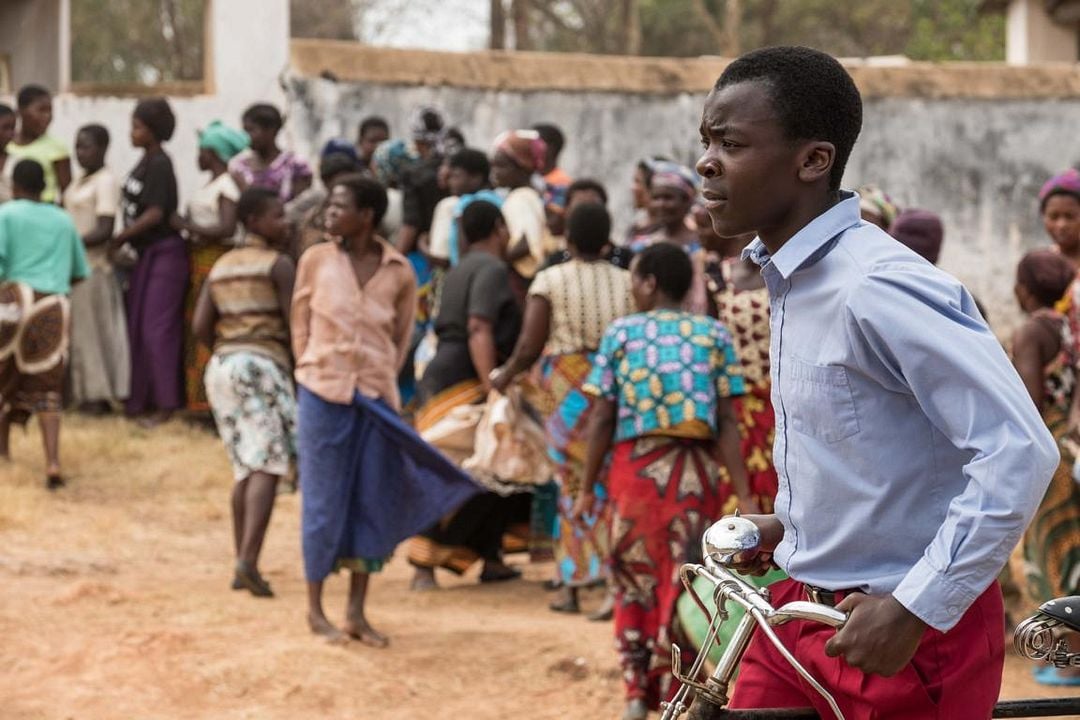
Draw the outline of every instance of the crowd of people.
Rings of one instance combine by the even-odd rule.
[[[0,457],[7,457],[9,427],[37,414],[43,436],[47,487],[58,491],[65,483],[59,452],[61,410],[98,414],[121,411],[147,428],[182,415],[211,420],[233,464],[234,589],[273,596],[257,565],[277,494],[298,474],[302,500],[302,546],[312,631],[332,641],[383,647],[389,641],[368,622],[365,603],[369,579],[406,540],[415,591],[437,590],[439,570],[461,574],[480,563],[480,583],[519,578],[505,553],[525,550],[536,560],[554,559],[552,611],[578,614],[581,588],[607,586],[607,601],[590,619],[613,620],[630,719],[642,718],[672,693],[671,644],[677,639],[678,566],[697,557],[700,536],[710,523],[730,512],[772,513],[780,487],[773,451],[777,426],[770,361],[770,292],[754,254],[754,232],[721,238],[700,185],[708,164],[693,169],[661,155],[643,158],[627,181],[635,203],[625,236],[615,238],[605,183],[570,176],[559,166],[564,134],[551,122],[505,131],[487,146],[471,147],[436,107],[417,108],[402,138],[379,116],[363,119],[355,139],[329,140],[314,164],[278,144],[285,118],[272,104],[254,104],[238,119],[212,122],[200,131],[197,162],[207,182],[183,204],[167,145],[177,125],[173,110],[162,97],[138,101],[131,118],[130,142],[144,154],[123,178],[104,163],[111,138],[103,126],[88,123],[74,137],[75,173],[66,143],[49,134],[53,102],[47,89],[31,85],[19,91],[16,109],[0,104]],[[1075,593],[1080,549],[1080,494],[1072,467],[1080,452],[1080,393],[1074,393],[1080,346],[1080,172],[1069,170],[1049,180],[1037,198],[1050,242],[1023,257],[1016,272],[1016,298],[1026,318],[1011,342],[1015,368],[1062,450],[1062,463],[1023,543],[1029,594],[1037,601]],[[478,427],[496,419],[507,396],[518,425],[540,427],[542,467],[510,477],[470,471],[481,452]],[[933,265],[943,244],[943,222],[927,209],[903,209],[876,186],[859,188],[860,226],[875,225]],[[332,623],[321,603],[324,580],[342,567],[351,572],[345,625]],[[1080,684],[1080,677],[1047,667],[1040,681]],[[492,452],[521,450],[531,438],[512,433]],[[821,428],[827,442],[845,427]]]

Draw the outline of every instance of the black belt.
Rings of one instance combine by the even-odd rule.
[[[858,591],[853,589],[834,591],[803,583],[803,587],[809,601],[831,607],[835,607],[845,596]]]

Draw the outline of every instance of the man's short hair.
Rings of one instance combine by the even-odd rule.
[[[599,196],[603,204],[606,205],[609,199],[606,189],[599,181],[589,178],[582,178],[572,182],[568,187],[566,193],[566,204],[569,205],[574,194],[580,192],[594,192]]]
[[[611,228],[611,217],[604,205],[592,202],[580,204],[573,209],[567,220],[567,243],[579,251],[588,255],[599,255],[610,240]]]
[[[688,255],[681,246],[668,242],[660,242],[650,246],[636,256],[635,272],[639,278],[654,277],[660,290],[672,300],[682,301],[690,289],[693,278],[693,267]]]
[[[246,226],[252,218],[262,215],[273,202],[280,201],[278,194],[273,189],[262,187],[249,187],[242,192],[238,200],[236,209],[237,217],[242,225]]]
[[[385,215],[388,205],[388,197],[385,187],[375,179],[359,173],[353,173],[340,176],[334,179],[331,189],[338,187],[344,187],[352,197],[355,206],[359,211],[370,207],[373,211],[373,226],[378,227]]]
[[[29,159],[23,159],[15,165],[12,172],[12,182],[13,186],[27,193],[34,195],[39,195],[45,191],[46,183],[44,169],[37,161]]]
[[[278,131],[284,126],[284,119],[278,108],[273,105],[266,103],[257,103],[247,108],[242,116],[242,121],[251,123],[266,130]]]
[[[468,245],[485,240],[491,236],[500,222],[505,222],[500,209],[492,203],[486,201],[478,200],[470,203],[463,212],[461,218],[461,226],[465,240]]]
[[[368,131],[374,129],[382,129],[389,137],[390,131],[388,122],[383,118],[379,116],[368,116],[363,119],[359,126],[359,138],[363,138]]]
[[[472,176],[481,176],[486,179],[490,174],[490,162],[486,154],[482,151],[472,148],[464,148],[450,156],[448,161],[449,167],[460,169]]]
[[[862,124],[862,103],[860,94],[850,75],[836,59],[823,52],[804,47],[781,46],[764,48],[750,52],[734,60],[724,71],[715,85],[716,90],[744,82],[759,81],[768,87],[778,121],[789,139],[825,141],[833,144],[837,150],[830,176],[830,190],[839,189],[844,171]]]

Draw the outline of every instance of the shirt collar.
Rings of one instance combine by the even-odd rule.
[[[381,245],[382,249],[380,267],[384,267],[392,263],[408,264],[407,260],[403,254],[395,248],[387,241],[380,237],[376,237],[377,242]]]
[[[742,259],[749,258],[762,267],[771,262],[778,272],[786,279],[806,263],[831,240],[846,230],[858,224],[861,220],[858,195],[853,192],[843,191],[839,202],[813,220],[788,240],[775,255],[771,255],[758,237],[742,251]]]

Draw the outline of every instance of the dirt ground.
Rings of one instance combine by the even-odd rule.
[[[0,717],[4,719],[309,718],[417,719],[438,718],[550,720],[565,718],[607,720],[620,716],[620,688],[609,625],[550,613],[540,584],[551,568],[525,565],[525,580],[501,586],[479,586],[474,577],[440,577],[445,590],[419,595],[408,592],[409,566],[399,557],[374,582],[369,617],[392,638],[391,648],[379,652],[359,646],[331,647],[317,641],[305,629],[297,496],[280,497],[264,551],[263,569],[279,597],[263,601],[228,589],[231,573],[228,501],[231,474],[220,443],[211,435],[176,422],[148,433],[120,419],[98,420],[65,417],[63,450],[70,486],[57,495],[44,492],[37,427],[13,434],[14,463],[0,466]],[[1002,697],[1069,695],[1035,686],[1021,660],[1010,658]],[[345,581],[330,581],[328,607],[343,613]]]

